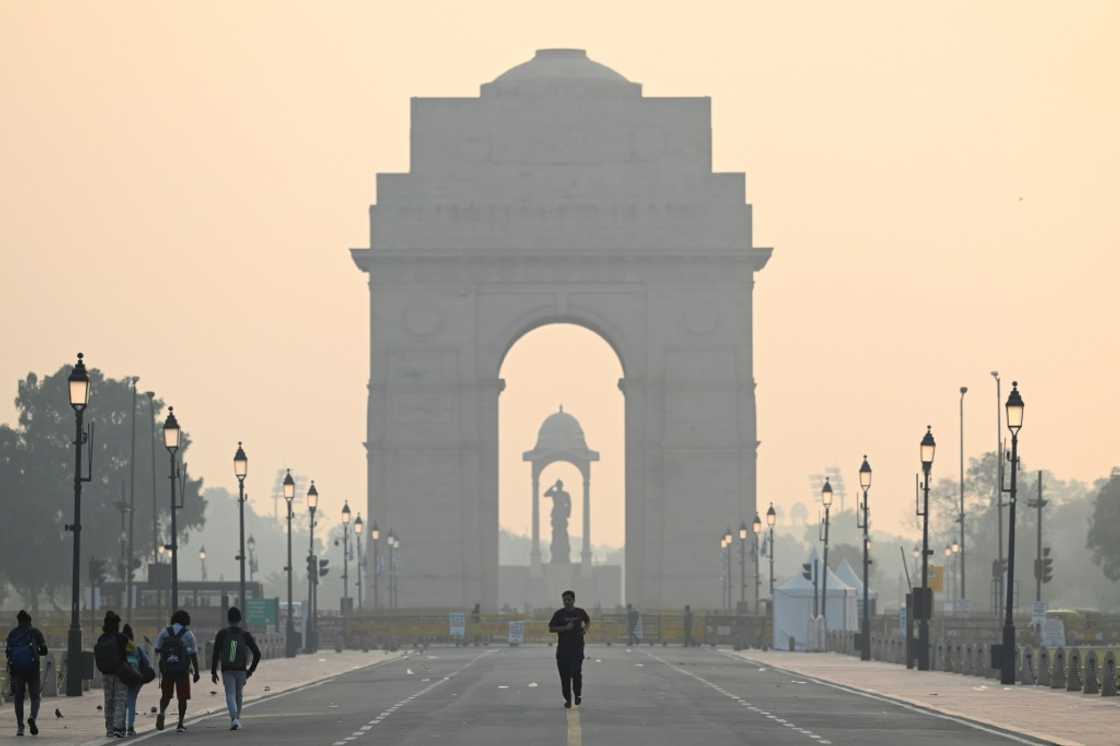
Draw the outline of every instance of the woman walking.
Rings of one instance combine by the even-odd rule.
[[[104,695],[104,716],[107,736],[122,738],[126,736],[125,721],[128,697],[127,688],[119,675],[123,666],[127,666],[127,650],[128,640],[120,631],[120,617],[111,610],[106,612],[103,624],[103,631],[94,648],[95,659],[98,669],[102,674],[102,684]]]
[[[126,718],[127,736],[136,736],[135,725],[137,700],[141,688],[146,681],[151,681],[144,675],[146,671],[151,671],[152,678],[154,678],[154,668],[145,651],[135,643],[133,630],[129,624],[125,624],[122,630],[123,635],[127,638],[128,642],[126,649],[126,660],[132,668],[141,674],[142,678],[141,682],[133,686],[129,686],[127,690],[127,705]]]

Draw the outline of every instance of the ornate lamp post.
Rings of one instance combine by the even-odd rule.
[[[206,561],[207,555],[206,548],[202,546],[199,551],[199,557],[201,569],[201,580],[206,582],[207,578]]]
[[[931,554],[929,547],[929,501],[930,477],[936,446],[931,427],[927,425],[927,431],[920,444],[920,456],[923,474],[923,503],[920,509],[916,509],[916,514],[923,519],[923,536],[921,550],[921,595],[914,605],[917,612],[916,616],[919,622],[918,661],[918,669],[925,672],[930,668],[929,651],[929,621],[932,614],[932,596],[928,582],[929,558]]]
[[[774,536],[774,529],[776,522],[776,511],[772,502],[766,514],[766,520],[769,531],[769,560],[770,562],[769,593],[771,600],[771,604],[773,604],[774,592],[774,557],[775,553]]]
[[[234,472],[238,481],[239,527],[239,549],[238,556],[240,576],[239,583],[239,599],[240,609],[245,612],[246,591],[245,587],[246,581],[245,547],[244,512],[245,497],[244,488],[244,481],[247,475],[247,467],[248,461],[240,440],[234,458]]]
[[[869,596],[869,517],[868,494],[872,479],[872,470],[865,454],[859,470],[859,481],[862,492],[862,504],[857,506],[856,512],[857,522],[857,528],[863,529],[863,605],[861,637],[861,660],[870,660],[870,619]],[[862,522],[859,520],[862,511]]]
[[[287,657],[294,657],[296,653],[295,642],[295,634],[293,614],[293,578],[292,555],[292,521],[293,515],[292,508],[295,492],[295,483],[288,468],[282,484],[283,494],[287,508],[287,564],[285,568],[287,575],[288,609],[286,628],[286,651]]]
[[[354,539],[357,557],[356,567],[357,569],[357,587],[358,611],[362,611],[363,592],[362,569],[362,556],[361,545],[364,522],[359,512],[354,522]]]
[[[1018,435],[1023,423],[1025,405],[1017,388],[1017,382],[1013,382],[1013,387],[1005,405],[1007,426],[1012,436],[1010,474],[1009,501],[1006,606],[1003,633],[1001,679],[1002,684],[1015,684],[1016,634],[1013,616],[1015,555],[1017,484],[1018,458],[1017,446],[1018,442]]]
[[[170,504],[171,530],[170,543],[167,547],[171,558],[171,593],[170,604],[173,612],[178,609],[177,518],[178,501],[176,495],[176,485],[179,477],[177,468],[176,453],[180,446],[181,430],[173,411],[173,407],[169,407],[168,415],[163,428],[163,435],[164,445],[169,454],[170,462],[170,472],[171,496]]]
[[[727,608],[730,613],[734,610],[732,557],[733,533],[729,526],[725,531],[723,538],[723,542],[725,547],[727,582]]]
[[[69,402],[75,413],[76,422],[75,431],[74,514],[74,522],[66,527],[73,535],[71,619],[68,636],[66,695],[71,696],[82,696],[82,672],[81,657],[82,639],[80,621],[80,561],[81,499],[82,483],[92,478],[92,446],[87,476],[82,474],[82,448],[90,439],[92,432],[87,433],[83,426],[84,411],[89,402],[90,380],[83,359],[83,354],[79,352],[77,363],[72,369],[68,379]]]
[[[370,541],[373,551],[373,578],[374,596],[373,601],[375,610],[379,610],[379,579],[381,574],[380,559],[379,554],[380,530],[375,520],[370,532]]]
[[[346,603],[349,598],[348,575],[349,543],[349,536],[351,517],[351,511],[348,504],[348,501],[344,501],[344,506],[342,510],[343,540],[343,558],[344,562],[343,577],[343,608],[346,609]]]
[[[740,551],[740,596],[739,603],[740,607],[745,607],[746,579],[746,554],[748,535],[748,530],[745,523],[741,522],[738,533],[739,537]]]
[[[751,526],[753,541],[754,577],[754,604],[755,614],[760,614],[760,550],[762,523],[757,511]]]
[[[827,633],[827,582],[829,570],[828,560],[830,517],[830,510],[833,499],[833,489],[827,476],[821,492],[821,500],[824,508],[823,535],[819,537],[824,543],[822,579],[821,607],[824,626]]]
[[[318,582],[318,566],[314,551],[315,514],[318,500],[318,492],[312,479],[306,498],[310,517],[309,530],[308,579],[308,612],[306,648],[309,653],[317,649],[316,615],[317,615],[315,590]]]

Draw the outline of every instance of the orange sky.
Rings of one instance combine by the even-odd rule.
[[[929,422],[942,445],[934,476],[956,474],[957,389],[969,385],[966,445],[973,454],[994,440],[992,368],[1021,381],[1027,408],[1023,458],[1068,478],[1094,479],[1119,462],[1115,291],[1118,260],[1120,5],[1114,2],[768,3],[571,2],[548,6],[528,3],[30,2],[0,2],[0,314],[2,333],[0,420],[14,420],[15,380],[29,370],[52,371],[80,350],[111,375],[136,374],[167,398],[195,439],[192,466],[214,483],[233,487],[230,459],[239,439],[251,455],[250,496],[270,511],[262,476],[285,464],[318,480],[325,510],[364,496],[364,425],[368,335],[366,278],[352,265],[347,248],[366,246],[375,172],[407,170],[409,96],[466,96],[540,47],[579,46],[657,96],[711,95],[715,170],[747,171],[758,244],[776,249],[756,288],[761,497],[787,505],[807,497],[806,475],[835,463],[853,473],[865,451],[876,470],[874,519],[882,529],[907,523],[918,441]],[[566,399],[603,455],[622,450],[611,408],[539,385],[543,394],[526,407],[519,432],[532,434],[541,416]],[[595,541],[622,541],[621,469],[603,464],[594,494],[603,500]],[[518,530],[527,527],[527,465],[503,461],[503,522]],[[527,379],[542,376],[553,358],[541,352],[517,363]],[[552,338],[578,360],[589,343]],[[502,452],[521,452],[533,443],[512,443],[508,427]],[[610,392],[616,375],[605,361],[598,372]]]

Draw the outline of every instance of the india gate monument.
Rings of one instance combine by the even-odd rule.
[[[613,580],[590,561],[596,495],[591,493],[591,467],[599,457],[565,412],[523,450],[533,478],[515,498],[533,502],[533,554],[528,568],[499,568],[498,415],[504,383],[498,375],[505,355],[520,337],[540,326],[559,322],[579,325],[601,336],[616,351],[624,373],[618,383],[625,400],[625,600],[643,609],[721,606],[719,537],[725,526],[752,522],[756,508],[757,435],[753,364],[752,305],[754,274],[765,266],[772,250],[754,247],[744,174],[712,172],[711,99],[704,97],[645,98],[641,86],[575,49],[546,49],[482,86],[478,97],[412,99],[409,172],[377,174],[377,202],[370,209],[370,247],[351,250],[357,268],[368,274],[370,295],[370,365],[366,437],[368,520],[400,537],[400,606],[498,609],[500,579],[534,585],[534,578],[562,573],[589,607],[594,601],[584,589]],[[538,483],[541,469],[557,459],[575,465],[585,484]],[[549,527],[553,550],[568,551],[568,531],[581,540],[570,548],[577,558],[541,567],[541,525]],[[566,525],[574,500],[582,500],[584,526]]]

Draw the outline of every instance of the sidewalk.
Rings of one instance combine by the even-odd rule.
[[[1114,746],[1120,742],[1120,698],[1105,698],[1034,686],[1005,687],[996,680],[935,671],[917,672],[900,665],[873,661],[861,662],[858,658],[830,653],[799,653],[751,650],[733,654],[755,663],[884,697],[925,709],[1018,733],[1065,746]]]
[[[341,653],[322,651],[316,654],[264,660],[246,686],[244,700],[248,702],[371,665],[399,659],[402,653],[348,651]],[[102,689],[92,689],[79,698],[60,697],[43,698],[39,721],[40,735],[32,739],[29,734],[24,739],[26,746],[38,744],[76,746],[83,744],[128,742],[117,739],[106,739],[103,712],[97,708],[104,703]],[[213,685],[207,669],[198,682],[192,684],[192,697],[188,711],[188,721],[198,716],[225,710],[224,691],[221,684]],[[159,692],[158,679],[142,688],[138,702],[136,728],[138,735],[155,729],[155,716],[150,709],[158,708]],[[9,703],[0,712],[0,740],[6,741],[15,736],[16,722],[13,705]],[[174,699],[168,709],[168,725],[173,730],[178,714]],[[63,719],[56,719],[55,708],[62,711]],[[31,703],[25,700],[25,715]]]

